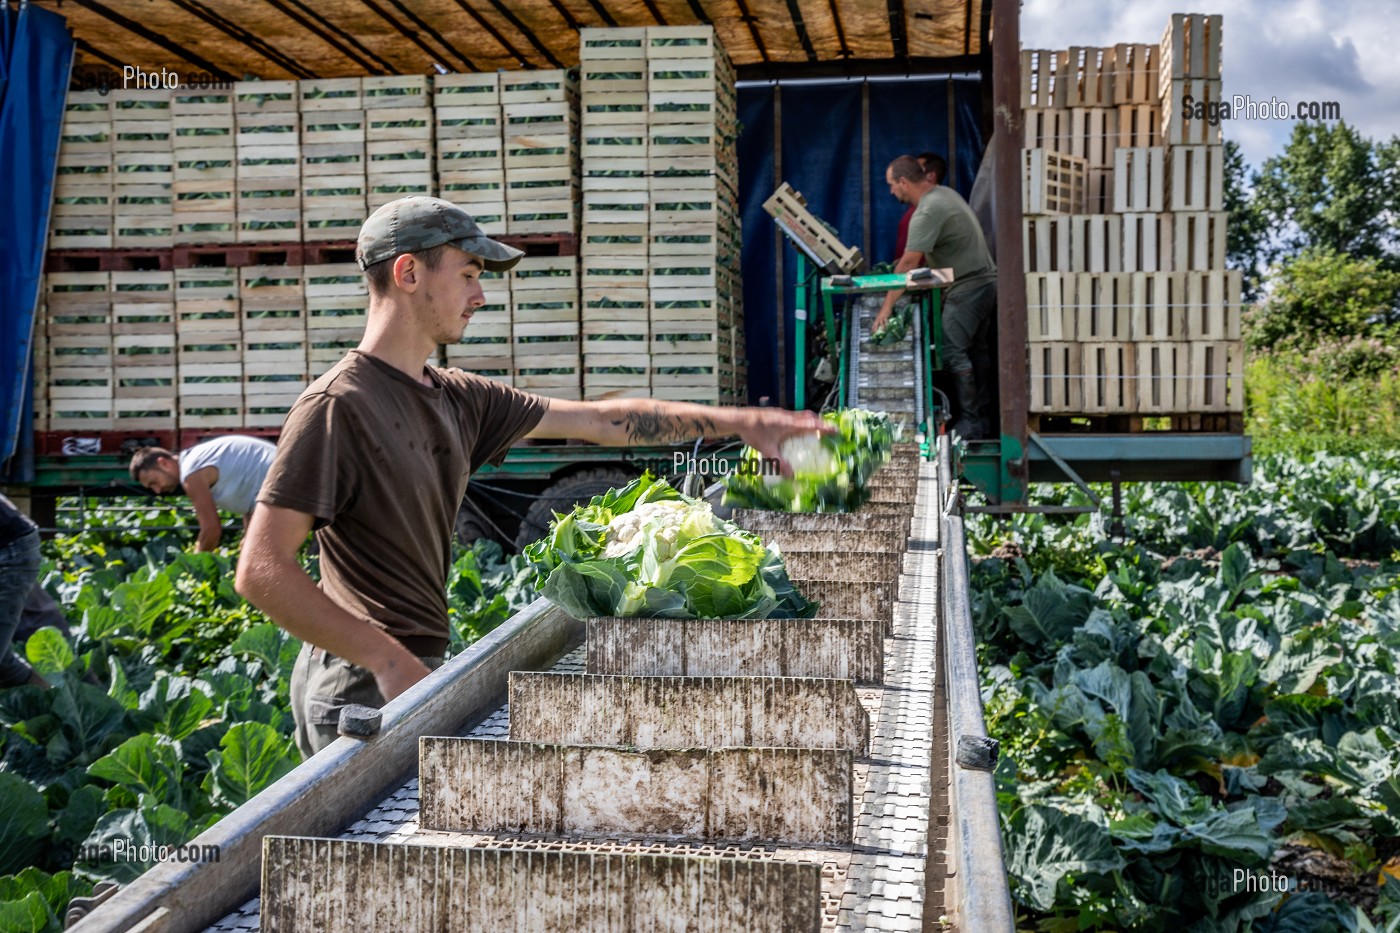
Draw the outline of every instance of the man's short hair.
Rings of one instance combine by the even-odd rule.
[[[382,260],[365,268],[365,273],[370,293],[381,296],[389,294],[394,281],[392,272],[394,261],[399,257],[395,256],[388,259]],[[438,269],[446,250],[457,248],[449,244],[444,243],[412,254],[428,271]]]
[[[161,458],[169,458],[174,459],[175,455],[166,448],[155,446],[150,446],[137,449],[134,454],[129,465],[129,472],[133,481],[139,482],[141,473],[153,468]]]
[[[940,154],[932,152],[922,152],[916,158],[924,167],[927,174],[935,174],[939,184],[943,184],[947,176],[947,162]]]
[[[901,155],[892,161],[889,166],[889,171],[893,180],[906,179],[912,182],[919,183],[926,181],[926,171],[914,157],[907,155]]]

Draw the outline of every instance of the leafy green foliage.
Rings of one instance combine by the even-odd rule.
[[[6,726],[0,745],[0,930],[60,931],[69,899],[89,894],[93,881],[131,882],[153,864],[80,855],[100,855],[102,845],[184,844],[295,767],[301,759],[290,739],[289,680],[301,643],[240,600],[232,586],[235,552],[189,553],[192,534],[163,531],[182,522],[171,510],[138,508],[89,515],[87,532],[47,542],[43,582],[65,612],[71,634],[47,627],[30,637],[23,651],[54,686],[48,691],[27,685],[0,691],[0,721]],[[484,541],[456,555],[448,597],[454,650],[461,650],[534,597],[529,566],[518,556],[507,561],[498,546]]]
[[[714,516],[708,503],[686,497],[649,473],[619,489],[612,489],[554,520],[547,536],[529,546],[524,553],[535,570],[538,591],[579,619],[597,616],[643,616],[685,618],[811,617],[817,607],[803,599],[788,579],[781,556],[756,536]]]
[[[1386,268],[1378,258],[1361,259],[1328,248],[1314,247],[1282,261],[1271,270],[1269,295],[1245,316],[1247,342],[1252,349],[1309,351],[1326,344],[1359,339],[1393,339],[1400,327],[1400,273]],[[1375,369],[1347,375],[1373,375],[1383,364]]]
[[[885,414],[857,408],[825,413],[822,417],[837,429],[835,434],[791,439],[783,445],[782,454],[792,467],[793,477],[776,476],[753,447],[744,448],[736,471],[727,478],[724,505],[796,512],[851,512],[869,499],[868,479],[888,460],[898,430]]]
[[[1041,516],[969,520],[974,596],[988,729],[1004,746],[996,778],[1014,897],[1038,930],[1370,930],[1388,922],[1387,896],[1372,914],[1314,892],[1289,896],[1238,881],[1268,871],[1282,848],[1320,849],[1372,884],[1400,822],[1400,483],[1394,453],[1356,457],[1264,458],[1250,487],[1182,484],[1133,486],[1124,491],[1129,540],[1110,541],[1097,517],[1060,521]],[[1045,500],[1067,505],[1081,493],[1057,489]]]

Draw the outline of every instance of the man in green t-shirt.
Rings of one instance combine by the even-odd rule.
[[[943,291],[943,365],[951,373],[960,414],[952,429],[965,438],[987,437],[991,429],[988,406],[993,380],[993,360],[989,343],[996,313],[995,268],[979,223],[965,200],[950,187],[930,183],[920,163],[911,156],[900,156],[887,167],[886,178],[892,195],[903,203],[917,206],[910,222],[905,252],[896,260],[895,271],[901,274],[922,266],[953,269],[955,284]],[[873,326],[876,331],[884,324],[903,290],[889,292]]]

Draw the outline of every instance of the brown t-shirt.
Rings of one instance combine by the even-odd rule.
[[[435,386],[426,386],[372,356],[354,350],[307,389],[290,410],[258,502],[314,515],[320,549],[321,588],[339,607],[388,631],[421,657],[444,652],[449,632],[445,586],[451,562],[451,534],[471,473],[486,463],[500,463],[510,446],[539,423],[548,401],[461,370],[427,367]]]

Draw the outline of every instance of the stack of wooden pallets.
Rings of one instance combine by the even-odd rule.
[[[551,234],[578,230],[579,159],[577,126],[578,114],[578,93],[575,79],[565,70],[509,72],[500,75],[501,118],[502,122],[507,220],[506,233],[514,235]]]
[[[1022,102],[1026,109],[1023,196],[1032,413],[1049,416],[1129,415],[1129,425],[1140,425],[1140,416],[1171,416],[1175,429],[1231,427],[1243,410],[1243,359],[1240,329],[1240,273],[1225,270],[1225,214],[1223,208],[1223,153],[1218,126],[1182,116],[1183,97],[1219,101],[1221,17],[1175,14],[1159,45],[1119,45],[1112,48],[1022,51]]]
[[[174,181],[174,244],[233,243],[237,235],[236,181],[237,175],[237,154],[235,142],[234,95],[230,90],[185,90],[176,91],[171,101],[173,175]]]
[[[297,265],[253,266],[239,268],[240,294],[240,345],[243,374],[241,392],[245,427],[279,427],[287,411],[307,384],[308,359],[306,309],[305,266]]]
[[[243,380],[239,269],[224,266],[206,266],[174,270],[178,426],[197,428],[241,427],[243,418],[242,384]]]

